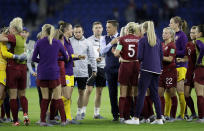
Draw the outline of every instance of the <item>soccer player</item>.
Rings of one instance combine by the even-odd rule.
[[[204,56],[203,58],[204,54],[204,25],[202,24],[203,25],[198,25],[196,29],[196,57],[197,55],[196,63],[196,67],[194,72],[195,74],[194,81],[195,91],[196,89],[197,101],[198,112],[199,120],[198,118],[197,122],[204,123]]]
[[[139,62],[137,59],[137,52],[139,37],[138,38],[135,34],[140,31],[138,31],[139,29],[139,25],[133,22],[131,22],[127,24],[125,28],[126,30],[126,35],[120,37],[119,42],[114,53],[115,56],[117,57],[121,57],[122,60],[120,65],[119,70],[118,80],[120,84],[120,95],[119,102],[120,122],[124,124],[124,120],[126,120],[130,118],[130,102],[128,96],[127,98],[127,94],[129,97],[133,95],[129,95],[133,88],[134,90],[137,86],[138,77],[139,71]]]
[[[75,25],[74,28],[74,37],[70,38],[70,41],[72,45],[73,49],[76,54],[80,54],[85,56],[86,59],[82,60],[75,61],[74,64],[74,70],[75,82],[77,82],[78,88],[78,95],[79,93],[78,101],[78,105],[77,114],[75,119],[77,120],[81,120],[83,119],[82,112],[83,103],[84,93],[88,76],[88,60],[89,60],[93,71],[91,75],[96,76],[97,68],[96,63],[96,59],[93,55],[94,53],[93,48],[87,39],[83,36],[84,32],[82,26],[80,25]]]
[[[125,123],[128,124],[134,124],[138,125],[139,123],[139,118],[143,107],[145,95],[148,87],[150,90],[150,95],[154,103],[156,110],[157,115],[157,119],[150,124],[163,124],[163,122],[161,118],[161,105],[158,93],[158,86],[159,76],[161,73],[163,56],[162,47],[161,43],[159,42],[156,36],[154,28],[154,23],[151,21],[147,21],[143,24],[142,31],[144,32],[144,36],[140,39],[138,49],[137,59],[141,62],[138,87],[138,94],[136,107],[135,112],[135,114],[132,120],[126,120]]]
[[[40,126],[50,126],[50,124],[47,124],[45,119],[47,110],[50,101],[49,98],[49,94],[51,89],[52,91],[52,103],[54,106],[56,111],[59,109],[61,117],[61,124],[62,126],[66,125],[66,119],[63,102],[61,98],[61,87],[59,77],[59,67],[57,63],[58,63],[58,53],[61,52],[64,57],[65,62],[69,61],[68,60],[68,57],[64,48],[60,41],[53,39],[55,31],[55,29],[52,25],[48,24],[44,24],[42,28],[42,37],[43,38],[38,41],[37,41],[35,49],[33,53],[32,61],[39,63],[38,65],[37,72],[37,85],[40,86],[43,98],[41,104],[41,119]],[[39,58],[37,57],[39,54]]]
[[[171,98],[172,104],[171,110],[172,114],[171,122],[173,122],[174,121],[176,117],[177,106],[176,87],[177,83],[177,79],[176,60],[176,46],[174,42],[175,34],[174,30],[169,27],[167,27],[163,29],[163,33],[162,35],[164,42],[162,43],[163,53],[164,54],[163,59],[163,69],[162,73],[160,77],[159,85],[159,89],[158,90],[161,102],[161,104],[162,114],[164,115],[165,102],[164,95],[165,89],[168,93],[169,92]]]
[[[90,43],[92,47],[93,45],[94,54],[93,54],[96,59],[97,65],[97,76],[95,77],[92,76],[92,72],[91,65],[88,65],[89,79],[87,82],[87,84],[86,89],[84,94],[83,111],[85,117],[86,110],[87,104],[88,106],[89,97],[93,89],[94,85],[96,86],[95,100],[94,115],[94,119],[103,119],[105,118],[100,115],[100,110],[102,91],[105,86],[106,86],[106,82],[104,69],[105,65],[105,60],[104,56],[101,56],[99,52],[100,48],[100,39],[102,35],[103,30],[102,23],[97,21],[95,22],[94,22],[92,27],[93,35],[88,38],[88,39]]]
[[[75,54],[74,53],[74,52],[71,44],[69,38],[72,37],[73,32],[72,25],[63,21],[59,21],[59,29],[62,33],[63,31],[64,39],[64,45],[70,57],[68,63],[65,64],[65,71],[66,87],[65,86],[62,90],[62,99],[64,103],[65,110],[67,122],[69,122],[71,124],[78,124],[80,123],[72,119],[71,112],[71,98],[74,85],[74,76],[73,72],[74,60],[84,59],[85,58],[79,55]]]
[[[3,104],[5,95],[7,94],[5,94],[6,78],[6,70],[7,62],[7,58],[14,59],[12,58],[16,59],[20,57],[17,55],[13,55],[12,53],[8,52],[8,50],[7,46],[9,47],[9,44],[7,44],[7,45],[3,43],[4,42],[0,42],[0,108]],[[8,28],[3,28],[1,31],[1,35],[8,35],[9,31],[8,32]]]
[[[191,115],[189,119],[188,120],[188,121],[192,121],[193,119],[197,118],[194,106],[194,104],[193,100],[191,96],[191,91],[193,87],[194,89],[194,79],[193,81],[196,59],[196,51],[195,47],[196,33],[196,28],[198,27],[194,26],[193,26],[190,31],[190,37],[192,41],[188,42],[186,46],[186,52],[185,56],[183,60],[188,62],[188,66],[186,75],[186,79],[184,85],[185,85],[184,89],[184,93],[187,106],[190,108],[192,114]]]
[[[185,48],[188,40],[186,35],[183,31],[187,28],[187,24],[186,21],[181,19],[181,17],[177,16],[176,16],[172,18],[171,17],[169,26],[176,32],[175,38],[176,50],[176,60],[178,60],[176,63],[177,73],[178,73],[177,82],[177,92],[179,97],[180,107],[180,114],[177,119],[179,120],[183,120],[184,118],[185,109],[186,105],[184,94],[184,81],[186,76],[187,68],[187,62],[180,62],[179,63],[179,59],[184,58],[185,54]],[[165,100],[169,101],[171,99],[169,98]]]
[[[10,103],[11,110],[13,118],[13,125],[15,126],[19,126],[18,117],[18,108],[17,95],[18,93],[23,110],[24,120],[24,124],[27,125],[29,124],[28,111],[28,102],[26,96],[25,98],[26,81],[27,69],[26,65],[26,61],[18,61],[11,59],[8,60],[7,69],[7,84],[9,89]],[[0,41],[7,42],[9,42],[11,45],[10,49],[11,53],[18,54],[18,55],[23,54],[24,54],[25,50],[25,43],[26,39],[20,35],[23,29],[23,21],[21,18],[17,17],[18,18],[15,18],[10,22],[9,29],[10,34],[5,37],[6,36],[2,36],[0,39]]]
[[[119,59],[115,57],[112,51],[112,48],[115,48],[117,44],[118,40],[119,33],[117,32],[119,25],[119,23],[115,20],[108,20],[106,24],[106,27],[107,35],[102,37],[100,40],[100,53],[101,55],[105,55],[105,65],[104,70],[106,74],[106,80],[108,81],[109,97],[110,95],[111,110],[113,117],[113,121],[118,121],[119,116],[118,99],[118,75],[119,63]]]

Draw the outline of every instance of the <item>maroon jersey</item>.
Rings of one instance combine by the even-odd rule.
[[[186,52],[185,56],[189,57],[188,58],[188,70],[193,72],[195,68],[196,58],[196,53],[195,44],[191,42],[188,42],[186,46]]]
[[[138,47],[139,37],[136,36],[132,34],[128,34],[130,35],[126,35],[122,37],[119,39],[119,43],[122,45],[122,49],[120,54],[123,59],[128,60],[137,60],[137,51]]]
[[[174,59],[170,62],[163,61],[163,68],[164,70],[169,69],[176,68],[176,46],[174,42],[171,42],[167,44],[163,43],[162,42],[163,54],[166,58],[167,57],[172,56],[173,58]]]

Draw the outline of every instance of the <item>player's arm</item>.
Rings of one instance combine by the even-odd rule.
[[[120,57],[120,53],[123,47],[121,44],[117,44],[117,46],[114,52],[114,56],[116,57]]]
[[[5,35],[1,34],[0,35],[0,41],[3,42],[8,42],[8,39]]]
[[[176,53],[174,48],[172,48],[168,51],[170,51],[169,54],[169,56],[163,56],[163,61],[170,62],[172,62],[174,57],[176,56]]]
[[[7,46],[5,44],[1,44],[1,50],[3,57],[8,58],[13,58],[14,54],[13,54],[9,52],[8,51]]]

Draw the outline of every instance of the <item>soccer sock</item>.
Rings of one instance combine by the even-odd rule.
[[[3,104],[1,106],[1,118],[4,118],[5,116],[5,112]]]
[[[184,118],[185,109],[186,105],[184,94],[183,92],[179,93],[178,92],[179,97],[180,107],[180,112],[181,118]]]
[[[82,109],[82,113],[86,113],[86,106],[83,106]]]
[[[50,120],[54,120],[55,115],[57,110],[56,105],[56,103],[57,105],[56,100],[52,99],[51,101],[50,108]]]
[[[58,99],[57,101],[56,99],[56,104],[57,102],[56,107],[59,111],[61,118],[61,122],[66,122],[66,117],[64,108],[64,104],[62,100],[63,99]]]
[[[164,115],[165,102],[164,96],[161,96],[160,99],[161,103],[161,107],[162,115]]]
[[[172,102],[171,106],[172,105],[170,109],[171,111],[171,116],[174,118],[176,118],[176,114],[177,110],[178,101],[176,96],[172,96],[174,97],[171,97],[171,104]]]
[[[164,116],[166,116],[170,117],[171,107],[172,106],[171,103],[172,103],[170,95],[168,92],[165,92],[165,107]]]
[[[100,108],[95,107],[94,110],[94,114],[95,116],[100,115]]]
[[[126,97],[120,97],[119,100],[119,108],[120,118],[124,118],[125,108]]]
[[[141,115],[146,119],[147,119],[149,115],[148,108],[147,96],[145,96],[144,103],[144,104]]]
[[[77,114],[81,114],[82,112],[82,108],[77,108]]]
[[[149,97],[151,96],[146,96],[147,100],[148,108],[148,117],[152,116],[153,114],[154,116],[153,105],[152,107],[153,103],[153,102],[151,98]]]
[[[203,115],[204,110],[203,112],[204,99],[203,96],[197,96],[197,100],[198,114],[199,118],[202,119],[204,114]]]
[[[17,122],[18,120],[18,104],[17,99],[10,99],[10,106],[13,118],[13,122]]]
[[[133,104],[133,97],[132,96],[128,96],[126,97],[125,110],[125,116],[124,116],[126,120],[129,119],[130,119],[130,114],[134,114],[131,112],[133,112],[132,108]]]
[[[64,103],[65,112],[66,116],[67,119],[71,121],[72,120],[71,113],[71,103],[70,99],[66,99],[66,98],[62,96],[62,99]]]
[[[134,116],[134,97],[130,96],[128,96],[128,100],[130,105],[129,113],[130,111],[130,116]]]
[[[21,96],[23,97],[20,97],[21,107],[22,105],[23,113],[24,113],[28,114],[28,101],[26,97],[25,96]]]
[[[192,115],[195,115],[196,114],[194,106],[194,104],[193,100],[191,96],[189,96],[188,99],[188,104],[186,100],[186,105],[187,103],[189,108],[190,108]]]
[[[41,112],[40,119],[41,117],[41,122],[46,122],[46,113],[48,108],[49,102],[49,100],[47,99],[42,99],[41,104]]]

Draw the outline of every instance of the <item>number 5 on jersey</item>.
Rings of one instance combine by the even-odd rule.
[[[128,48],[128,52],[129,50],[128,55],[130,57],[134,57],[135,53],[135,49],[134,51],[135,45],[129,45]]]

